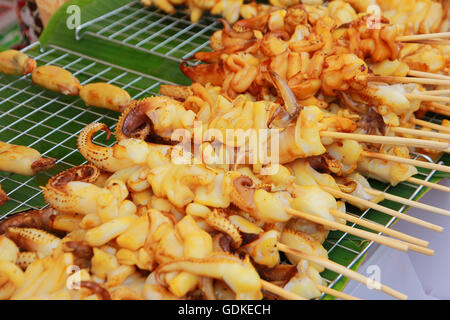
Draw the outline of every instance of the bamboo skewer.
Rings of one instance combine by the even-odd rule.
[[[278,286],[271,283],[265,280],[261,279],[261,283],[263,288],[268,291],[288,300],[307,300],[307,299]]]
[[[445,108],[443,109],[437,106],[434,106],[428,110],[441,115],[446,115],[444,116],[450,117],[450,110],[448,110]],[[436,102],[431,102],[434,103]]]
[[[409,222],[438,232],[444,232],[442,227],[420,219],[410,216],[372,202],[354,196],[334,189],[326,186],[320,186],[325,190],[337,198],[341,198],[351,202],[358,203],[366,207],[371,208],[378,211],[386,214]]]
[[[288,207],[284,208],[288,213],[293,215],[313,222],[319,224],[323,225],[329,228],[334,229],[341,231],[372,241],[382,244],[401,251],[407,252],[409,248],[406,244],[398,240],[379,235],[371,232],[360,229],[350,227],[346,225],[333,221],[328,220],[314,215],[305,213]]]
[[[341,213],[336,210],[333,215],[343,218],[351,222],[359,225],[364,226],[373,230],[387,234],[386,229],[390,233],[395,233],[395,230],[389,229],[383,226],[376,223],[365,220],[346,214]],[[432,256],[434,255],[434,250],[427,248],[423,246],[408,242],[398,240],[398,242],[407,245],[410,250],[427,255]],[[424,242],[428,245],[428,242],[418,239]],[[409,235],[402,234],[404,237]]]
[[[355,223],[361,226],[369,228],[375,231],[384,233],[385,234],[405,241],[423,247],[428,247],[429,242],[409,235],[403,233],[392,229],[387,228],[382,225],[368,220],[364,220],[360,217],[356,217],[352,215],[345,213],[339,211],[331,208],[330,212],[332,215],[337,217],[342,218],[350,222]]]
[[[367,76],[363,76],[357,79],[363,80],[379,82],[392,83],[413,83],[433,85],[450,85],[450,80],[439,79],[431,78],[409,77],[393,76],[383,76],[369,75]]]
[[[322,292],[332,296],[346,300],[361,300],[361,299],[350,295],[333,289],[328,287],[316,284],[317,289]]]
[[[450,106],[432,101],[434,102],[430,102],[429,105],[433,107],[441,110],[446,112],[450,112]]]
[[[450,40],[438,39],[428,39],[426,40],[416,40],[408,41],[410,43],[429,44],[430,45],[450,45]]]
[[[414,35],[398,36],[396,39],[396,41],[402,42],[418,40],[438,39],[441,38],[449,38],[450,36],[450,32],[439,32],[441,33],[436,33],[418,34]]]
[[[445,209],[440,208],[425,204],[416,201],[403,198],[389,193],[381,192],[381,191],[369,188],[364,188],[364,189],[367,193],[375,196],[379,196],[382,195],[385,199],[397,202],[406,205],[424,210],[434,213],[450,217],[450,211]],[[408,240],[402,239],[406,241]]]
[[[383,160],[397,162],[424,168],[450,173],[450,167],[448,166],[433,163],[405,158],[391,155],[387,154],[370,152],[366,151],[362,151],[361,154],[363,156]]]
[[[399,127],[391,127],[388,129],[396,133],[413,135],[416,136],[420,136],[429,138],[433,138],[445,140],[450,140],[450,134],[446,134],[442,133],[434,132],[427,131],[414,129]]]
[[[429,78],[433,79],[450,80],[450,76],[435,73],[412,70],[409,70],[408,75],[415,77]]]
[[[418,119],[413,119],[413,121],[416,125],[420,125],[420,126],[432,129],[439,131],[444,131],[442,132],[450,133],[450,127],[446,127],[441,125],[426,121]]]
[[[449,103],[450,101],[450,97],[441,96],[437,95],[417,94],[418,93],[405,93],[404,95],[407,99],[412,100],[430,101],[435,102],[444,102]]]
[[[425,94],[430,95],[450,95],[450,89],[444,89],[442,90],[429,90],[424,92]]]
[[[401,300],[406,300],[407,296],[393,289],[378,282],[368,278],[356,272],[341,265],[324,258],[307,254],[295,249],[289,247],[278,242],[277,246],[279,250],[288,253],[295,255],[302,259],[308,260],[324,267],[330,270],[341,274],[349,278],[359,282],[366,285],[372,284],[373,288],[379,291],[381,291],[394,297]]]
[[[447,142],[439,142],[430,140],[416,139],[397,137],[370,135],[337,132],[325,131],[320,131],[320,135],[323,137],[327,137],[339,139],[343,139],[354,140],[363,142],[383,144],[396,145],[404,145],[412,147],[428,148],[433,149],[444,150],[450,147],[450,144]]]
[[[450,188],[448,187],[426,181],[412,177],[411,177],[406,180],[409,182],[418,185],[422,185],[429,188],[438,190],[450,193]]]

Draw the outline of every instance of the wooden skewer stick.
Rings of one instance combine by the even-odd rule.
[[[408,41],[421,40],[445,38],[450,38],[450,32],[439,32],[441,33],[436,33],[418,34],[414,35],[398,36],[396,39],[396,41],[404,42]]]
[[[416,147],[433,149],[444,150],[450,147],[450,144],[446,142],[440,142],[428,140],[397,137],[370,135],[337,132],[325,131],[320,131],[320,135],[323,137],[327,137],[339,139],[343,139],[354,140],[363,142],[383,144],[396,145],[404,145],[412,147]]]
[[[436,39],[430,39],[428,40],[417,40],[409,41],[409,43],[410,43],[429,44],[430,45],[450,45],[450,40]]]
[[[284,209],[290,214],[297,217],[311,221],[315,223],[320,224],[332,229],[341,231],[384,245],[405,252],[407,252],[409,248],[406,244],[399,241],[400,240],[393,239],[360,229],[350,227],[346,225],[333,221],[328,220],[314,215],[305,213],[288,207]]]
[[[417,94],[413,93],[405,93],[404,95],[407,99],[412,100],[430,101],[435,102],[444,102],[449,103],[450,101],[450,97],[441,96],[437,95]]]
[[[331,212],[332,215],[338,217],[345,219],[353,223],[359,224],[359,225],[376,231],[385,233],[386,234],[390,233],[394,233],[397,231],[390,229],[386,228],[386,227],[374,222],[370,223],[371,221],[364,220],[358,217],[355,217],[349,214],[345,214],[336,210],[335,212]],[[407,245],[410,250],[421,253],[425,254],[428,256],[434,255],[434,249],[425,248],[427,247],[408,242],[404,242],[399,240],[400,243]],[[425,243],[428,247],[428,242],[421,239],[417,239]],[[403,234],[403,237],[408,235],[407,235]],[[388,233],[385,231],[388,230]],[[383,232],[383,228],[385,229]]]
[[[431,111],[438,114],[448,116],[446,117],[450,117],[450,110],[443,109],[436,106],[432,106],[434,107],[428,109],[427,111]],[[436,102],[430,102],[434,104]]]
[[[450,95],[450,89],[444,89],[442,90],[432,90],[424,91],[425,94],[430,95]]]
[[[366,227],[378,232],[381,232],[385,234],[417,245],[423,247],[427,248],[430,242],[408,235],[403,233],[392,229],[387,228],[380,224],[370,221],[345,213],[338,211],[340,210],[333,209],[329,210],[332,215],[337,217],[342,218],[350,222],[355,223],[361,226]]]
[[[382,195],[385,199],[397,202],[406,205],[424,210],[434,213],[450,217],[450,211],[442,208],[436,207],[418,202],[416,201],[407,199],[377,190],[369,188],[364,188],[364,189],[367,193],[375,196],[379,196]],[[406,241],[408,240],[402,239]],[[411,242],[413,241],[408,241]]]
[[[427,131],[414,129],[399,127],[391,127],[388,129],[396,133],[413,135],[416,136],[420,136],[428,138],[433,138],[445,140],[450,140],[450,134],[446,134],[442,133]]]
[[[406,180],[409,182],[418,185],[422,185],[429,188],[438,190],[450,193],[450,188],[445,186],[434,183],[433,183],[416,178],[412,177],[411,177]]]
[[[450,106],[432,101],[434,102],[430,102],[429,105],[433,107],[441,110],[446,112],[450,112]]]
[[[346,300],[361,300],[361,299],[342,292],[336,290],[328,287],[316,284],[316,286],[318,289],[320,291],[329,295]]]
[[[413,119],[413,121],[416,125],[420,125],[420,126],[429,128],[440,131],[448,133],[450,133],[450,127],[447,127],[430,122],[418,119]]]
[[[366,151],[362,151],[361,154],[363,156],[382,160],[391,161],[399,163],[402,163],[419,167],[450,173],[450,167],[448,166],[433,163],[405,158],[381,153],[377,153]]]
[[[420,84],[439,85],[450,85],[450,80],[439,79],[429,78],[409,77],[393,76],[385,76],[367,75],[369,76],[364,76],[358,79],[370,81],[390,83],[416,83]]]
[[[450,80],[450,76],[435,73],[412,70],[409,70],[408,75],[416,77],[429,78],[433,79]]]
[[[307,300],[307,299],[278,286],[271,283],[265,280],[261,279],[261,283],[263,288],[268,291],[288,300]]]
[[[368,278],[352,270],[341,265],[324,258],[304,253],[298,250],[289,247],[278,242],[277,246],[279,250],[288,253],[295,255],[300,258],[313,262],[326,268],[330,270],[341,274],[349,278],[359,282],[366,285],[371,285],[371,287],[379,291],[381,291],[394,297],[401,300],[406,300],[407,296],[393,289],[378,282]]]
[[[325,190],[337,198],[341,198],[351,202],[358,203],[366,207],[371,208],[378,211],[386,214],[409,222],[438,232],[444,232],[442,227],[405,214],[366,200],[357,197],[334,189],[326,186],[320,186]]]

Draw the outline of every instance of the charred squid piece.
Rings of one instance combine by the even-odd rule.
[[[0,171],[4,171],[30,176],[35,174],[40,171],[46,170],[50,168],[55,164],[56,160],[51,158],[43,158],[40,152],[32,148],[19,145],[16,145],[0,142]]]
[[[222,64],[201,64],[191,67],[186,65],[186,61],[182,61],[180,64],[180,69],[183,73],[183,74],[194,82],[197,82],[203,85],[205,85],[209,83],[215,86],[222,86],[225,79],[225,72],[224,68]]]
[[[138,159],[145,162],[148,150],[145,142],[134,139],[127,139],[124,141],[120,141],[112,147],[105,147],[94,144],[92,140],[93,136],[99,131],[104,130],[108,134],[107,139],[109,138],[110,134],[109,128],[103,123],[92,123],[82,130],[77,141],[78,149],[85,159],[100,169],[109,172],[115,172],[121,169],[130,167],[136,164],[135,161]],[[132,152],[133,156],[129,153]]]
[[[279,264],[273,267],[268,267],[265,265],[260,265],[255,263],[254,265],[261,277],[263,279],[270,282],[280,282],[284,285],[296,274],[297,270],[295,265]]]
[[[240,20],[235,23],[234,23],[232,28],[234,32],[234,34],[244,34],[251,33],[253,36],[253,30],[257,30],[263,32],[263,33],[266,31],[270,16],[269,14],[263,14],[265,15],[261,15],[254,17]],[[222,23],[224,26],[224,31],[225,29],[225,25],[226,24]]]
[[[237,46],[243,46],[247,45],[250,40],[254,38],[253,30],[249,29],[249,25],[245,27],[245,23],[240,21],[235,23],[232,28],[227,21],[223,19],[219,19],[223,26],[222,35],[222,42],[226,47]],[[231,43],[223,38],[230,38],[233,42]]]
[[[283,128],[287,127],[293,120],[297,119],[299,114],[302,109],[297,102],[297,100],[294,94],[284,79],[283,79],[275,72],[271,71],[270,73],[272,80],[279,95],[284,101],[284,108],[288,115],[288,117],[285,116],[276,123]],[[275,118],[272,116],[270,123],[272,123]]]
[[[150,134],[152,130],[152,125],[151,121],[147,116],[143,110],[142,105],[143,101],[139,100],[140,101],[132,101],[125,110],[119,118],[116,128],[115,135],[117,140],[119,141],[130,138],[134,138],[142,140],[146,140]]]
[[[368,112],[362,114],[360,120],[358,124],[358,127],[363,129],[365,134],[374,135],[380,135],[384,136],[386,133],[386,125],[384,122],[383,117],[372,108],[369,108]]]
[[[61,239],[45,231],[33,228],[25,228],[9,227],[6,232],[6,236],[10,239],[14,241],[19,247],[27,251],[36,252],[40,258],[46,257],[51,255],[53,251],[60,243]]]
[[[14,75],[25,75],[31,73],[36,68],[37,64],[35,60],[27,56],[26,54],[16,50],[8,50],[0,52],[0,72],[5,74]]]
[[[0,234],[4,234],[10,227],[27,228],[34,228],[48,231],[52,231],[51,225],[51,221],[52,217],[58,214],[58,211],[52,208],[48,207],[41,210],[31,210],[15,214],[0,222]]]
[[[92,281],[80,281],[80,283],[79,284],[81,288],[85,288],[89,290],[97,296],[100,300],[111,300],[111,296],[108,290],[103,287],[102,285]]]
[[[327,153],[326,154],[310,157],[309,156],[308,160],[312,168],[321,173],[330,173],[339,175],[341,173],[342,167],[342,166],[339,161],[338,161],[334,159]]]
[[[280,260],[280,256],[277,248],[277,244],[279,239],[279,232],[274,230],[269,230],[269,231],[259,234],[257,239],[241,247],[239,251],[249,254],[252,259],[258,264],[267,266],[267,267],[271,268],[279,264]]]
[[[93,256],[93,248],[85,241],[67,241],[63,243],[63,251],[72,253],[74,258],[74,264],[80,267],[80,269],[89,268],[91,265],[91,259]]]
[[[284,207],[287,207],[292,199],[291,195],[287,191],[272,192],[268,192],[266,186],[257,186],[254,184],[252,179],[246,176],[241,176],[233,180],[233,187],[230,196],[233,204],[243,211],[249,213],[254,219],[266,222],[285,222],[290,219],[290,215],[286,213]]]
[[[100,176],[100,170],[92,165],[80,165],[82,166],[75,167],[62,172],[49,180],[45,188],[43,193],[46,200],[50,205],[61,212],[70,213],[86,213],[83,209],[85,207],[92,207],[92,203],[87,202],[95,202],[96,191],[98,188],[91,184]],[[90,201],[82,201],[82,203],[77,195],[77,184],[73,190],[67,186],[72,182],[83,182],[87,185],[92,186],[93,190],[90,191],[94,193],[89,196],[95,197]]]
[[[124,138],[130,138],[134,137],[138,139],[146,139],[148,135],[155,136],[167,142],[171,141],[173,131],[180,128],[191,128],[195,117],[195,113],[184,108],[183,104],[176,100],[168,97],[155,97],[146,98],[132,103],[128,109],[124,113],[120,119],[117,128],[116,135],[119,141]]]
[[[223,234],[228,236],[231,241],[231,248],[235,249],[239,248],[242,244],[242,237],[238,229],[228,218],[224,211],[215,209],[215,210],[205,213],[202,217],[208,225],[217,230]],[[222,237],[218,239],[221,248],[223,243],[223,251],[228,252],[230,251],[228,247],[229,247],[228,240],[227,238]],[[192,212],[192,207],[196,204],[190,204],[186,212]]]

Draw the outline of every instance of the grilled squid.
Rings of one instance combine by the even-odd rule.
[[[33,72],[37,65],[36,61],[26,55],[26,54],[16,50],[8,50],[0,52],[0,72],[5,74],[14,75],[25,75]]]
[[[358,171],[367,177],[373,178],[383,182],[385,182],[395,186],[399,183],[405,181],[410,177],[418,173],[416,167],[409,165],[394,162],[368,158],[366,157],[361,157],[358,163]],[[379,150],[383,153],[392,154],[396,156],[409,158],[409,152],[406,146],[386,146]]]
[[[103,170],[110,172],[115,172],[119,170],[131,167],[137,164],[142,164],[146,162],[148,157],[151,152],[153,146],[155,150],[165,154],[170,147],[148,144],[144,141],[136,139],[127,139],[119,142],[112,147],[105,147],[94,144],[92,140],[94,135],[101,130],[105,130],[108,134],[109,137],[110,132],[107,126],[101,123],[92,123],[82,130],[78,138],[77,144],[80,152],[90,163]]]
[[[235,256],[223,253],[217,253],[201,259],[198,258],[184,259],[167,263],[160,266],[157,270],[158,274],[177,271],[183,271],[202,276],[223,280],[233,291],[236,295],[236,299],[260,299],[262,298],[260,277],[250,262],[248,258],[241,260]]]
[[[130,95],[124,90],[114,85],[109,84],[100,82],[101,83],[94,83],[88,84],[82,87],[79,93],[81,98],[86,104],[86,105],[98,107],[120,112],[124,110],[127,106],[131,100]]]
[[[73,95],[75,96],[79,94],[81,87],[79,80],[75,77],[68,71],[62,68],[55,66],[49,65],[45,65],[35,69],[32,74],[33,83],[37,84],[42,87],[47,89],[53,91],[66,95]]]
[[[0,142],[0,171],[4,171],[30,176],[35,174],[40,171],[49,169],[55,164],[56,160],[51,158],[45,158],[36,150],[28,147]]]

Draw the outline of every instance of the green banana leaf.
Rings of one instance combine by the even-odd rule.
[[[66,12],[70,6],[77,5],[81,10],[81,23],[87,22],[109,13],[131,2],[127,0],[74,0],[62,6],[52,18],[40,39],[41,52],[37,46],[27,51],[34,56],[59,48],[101,61],[91,72],[92,75],[98,73],[110,80],[117,76],[120,70],[130,70],[140,74],[149,75],[167,83],[188,84],[191,82],[180,72],[178,60],[164,58],[163,54],[155,54],[101,38],[81,32],[81,40],[75,40],[75,30],[67,28],[67,19],[71,16]],[[114,112],[89,108],[86,115],[79,116],[79,111],[86,107],[73,97],[57,98],[63,103],[64,113],[61,121],[74,117],[78,121],[59,125],[60,131],[54,134],[47,131],[55,127],[54,122],[37,126],[33,136],[46,138],[37,144],[35,148],[50,149],[53,153],[47,154],[59,159],[63,156],[65,161],[49,171],[50,175],[38,174],[31,183],[26,177],[1,175],[0,177],[6,177],[2,183],[7,190],[18,190],[13,194],[17,201],[26,201],[30,191],[36,192],[40,186],[44,186],[50,176],[68,168],[68,163],[81,164],[84,160],[76,151],[68,156],[57,148],[53,150],[43,143],[66,139],[65,146],[76,150],[75,139],[70,136],[80,130],[80,123],[87,123],[99,117],[111,127],[118,115]],[[355,261],[351,268],[356,271],[366,256],[358,256],[370,242],[347,234],[342,240],[342,232],[331,232],[324,245],[326,249],[334,249],[328,254],[331,260],[346,266]],[[7,89],[0,92],[0,129],[8,126],[8,121],[18,122],[15,131],[8,130],[0,131],[0,140],[6,141],[15,137],[20,130],[30,130],[26,122],[16,121],[19,116],[27,117],[28,108],[7,106],[6,99],[17,92]],[[137,81],[129,72],[118,85],[134,84],[126,89],[134,94],[156,84],[150,79],[140,88],[141,80]],[[388,191],[396,195],[408,198],[415,192],[415,188],[400,183],[396,188],[391,187]],[[370,219],[385,225],[392,218],[371,209],[365,216]],[[42,94],[53,100],[56,95],[48,92],[42,93],[39,88],[32,87],[25,92]],[[44,203],[42,196],[38,196],[27,203],[33,207],[41,207]],[[333,289],[342,290],[348,281],[347,277],[341,277],[334,285]],[[339,275],[326,269],[321,275],[332,282]],[[437,182],[443,178],[448,178],[449,174],[438,172],[428,181]],[[402,206],[392,201],[383,201],[382,205],[396,210]],[[371,184],[375,189],[384,190],[387,185],[371,179]],[[71,55],[57,61],[61,65],[73,63],[74,59],[69,59]],[[0,85],[6,85],[15,79],[11,77],[0,78]],[[60,115],[60,110],[52,109],[53,103],[45,107],[47,114],[56,112]],[[27,101],[28,96],[23,94],[13,98],[20,102]],[[450,165],[450,155],[445,155],[441,159],[446,165]],[[114,141],[106,141],[104,135],[97,140],[110,146]],[[415,197],[417,201],[428,190],[424,187]],[[10,118],[2,114],[10,107],[14,110]],[[350,206],[349,211],[358,214],[362,214],[358,209]],[[22,144],[33,143],[21,137],[18,141]],[[11,208],[6,205],[6,209],[0,207],[0,216]],[[48,62],[57,53],[52,52],[46,57]],[[169,42],[166,46],[176,47],[177,42]],[[108,65],[113,70],[101,74]],[[145,95],[159,91],[157,86]],[[18,206],[16,212],[29,207]],[[75,64],[74,71],[84,66]],[[325,296],[324,299],[335,299],[330,296]],[[340,239],[338,247],[333,244]],[[421,170],[425,175],[430,171]],[[35,123],[43,119],[34,119]],[[23,83],[24,87],[30,83]],[[114,20],[115,16],[108,18]],[[21,181],[24,185],[20,186]]]

